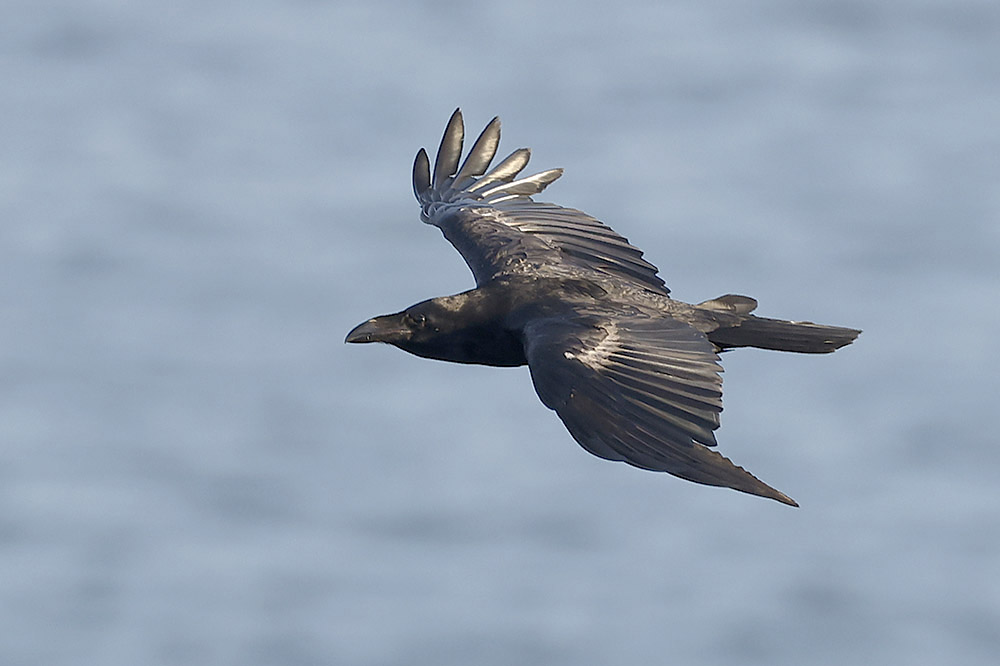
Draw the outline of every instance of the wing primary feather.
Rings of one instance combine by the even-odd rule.
[[[470,150],[464,162],[455,177],[454,186],[461,187],[460,183],[467,178],[479,176],[485,173],[496,153],[500,139],[500,117],[494,117],[477,139]]]
[[[672,431],[672,425],[663,423],[651,424],[647,422],[649,415],[641,415],[632,410],[626,409],[634,420],[632,426],[645,432],[649,429],[660,431],[660,435],[641,438],[630,436],[628,432],[613,427],[602,432],[600,428],[594,429],[586,426],[591,423],[616,424],[621,418],[621,414],[610,409],[608,405],[614,404],[614,396],[601,389],[596,389],[595,394],[604,394],[604,400],[583,399],[579,409],[575,410],[576,414],[569,415],[572,420],[583,419],[577,423],[577,430],[586,430],[608,443],[622,455],[631,464],[650,469],[662,469],[662,454],[654,443],[662,440],[666,431]],[[674,430],[672,436],[690,441],[689,436]],[[609,442],[619,442],[617,448]],[[685,446],[693,446],[689,443]]]
[[[520,148],[511,153],[510,155],[488,172],[474,185],[468,188],[468,192],[476,192],[487,187],[496,182],[508,182],[524,169],[530,158],[530,149],[526,148]]]
[[[714,402],[711,397],[695,396],[678,389],[676,385],[661,377],[649,378],[634,374],[626,373],[612,367],[604,369],[612,380],[626,388],[649,397],[648,401],[658,408],[661,403],[669,404],[671,408],[682,411],[694,418],[701,420],[707,425],[718,426],[717,420],[721,407],[717,398]]]
[[[606,232],[602,229],[576,225],[556,219],[551,221],[547,219],[544,213],[540,213],[523,221],[512,221],[511,226],[528,233],[543,233],[554,236],[560,236],[581,243],[588,243],[595,247],[600,247],[606,245],[612,245],[624,252],[638,257],[641,252],[625,241],[625,239],[612,232]]]
[[[699,355],[697,349],[690,351],[684,350],[679,342],[670,351],[669,357],[655,350],[646,351],[624,346],[614,351],[613,353],[638,362],[677,368],[683,375],[698,376],[711,376],[712,373],[720,371],[719,367],[715,362],[704,359]]]
[[[436,189],[441,188],[446,179],[456,173],[461,155],[464,137],[464,125],[461,110],[457,108],[452,115],[447,126],[438,151],[435,162],[433,184]]]
[[[658,398],[647,391],[638,388],[623,386],[623,394],[634,400],[639,408],[654,415],[657,421],[665,421],[669,423],[688,438],[692,438],[708,446],[716,446],[716,439],[712,431],[718,427],[718,423],[701,415],[697,415],[683,409],[678,401],[669,401]]]
[[[480,196],[484,199],[488,199],[495,194],[516,194],[529,196],[540,192],[564,173],[561,167],[541,172],[528,177],[511,182],[500,184],[480,192]]]
[[[631,381],[639,381],[667,392],[677,400],[683,401],[699,408],[709,408],[716,412],[721,411],[721,391],[714,387],[710,388],[704,385],[704,381],[697,383],[685,383],[668,374],[647,372],[643,373],[628,369],[623,369],[617,364],[611,363],[605,370],[609,377],[620,376],[629,377]]]
[[[431,187],[431,180],[428,155],[422,147],[418,152],[415,159],[413,169],[413,186],[415,195],[418,200],[422,201],[425,194]]]

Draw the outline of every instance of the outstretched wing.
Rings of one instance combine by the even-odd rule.
[[[600,313],[538,320],[525,327],[525,341],[528,363],[534,386],[543,403],[558,414],[572,435],[587,451],[605,459],[623,461],[640,468],[665,472],[702,484],[727,487],[797,506],[792,499],[766,484],[709,447],[717,445],[713,431],[718,428],[722,402],[720,367],[714,345],[700,331],[672,318],[619,317]]]
[[[421,205],[422,220],[439,228],[467,261],[479,285],[506,274],[582,269],[628,279],[646,288],[665,295],[669,293],[655,266],[644,260],[641,251],[600,221],[578,210],[534,201],[531,196],[540,192],[562,174],[562,169],[553,169],[523,178],[516,178],[529,162],[530,152],[527,148],[518,149],[490,170],[500,139],[500,121],[495,117],[483,131],[460,166],[464,135],[464,125],[460,110],[456,110],[450,120],[439,148],[432,173],[426,151],[418,151],[413,170],[414,192]]]

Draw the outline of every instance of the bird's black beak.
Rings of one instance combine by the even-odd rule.
[[[359,325],[349,332],[345,340],[346,343],[395,342],[408,333],[408,330],[403,327],[401,319],[398,315],[388,315],[373,318]]]
[[[349,332],[345,340],[346,343],[363,343],[378,342],[377,334],[379,333],[380,327],[377,319],[371,319],[359,325]]]

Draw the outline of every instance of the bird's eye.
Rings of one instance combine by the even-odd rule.
[[[420,313],[408,313],[407,316],[414,326],[423,327],[426,322],[426,316]]]

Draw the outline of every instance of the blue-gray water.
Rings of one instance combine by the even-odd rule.
[[[15,665],[319,664],[356,665],[574,664],[992,664],[1000,650],[1000,447],[996,433],[1000,315],[1000,7],[994,0],[899,2],[433,2],[131,2],[7,0],[0,43],[0,663]],[[762,314],[861,327],[860,341],[832,356],[808,357],[747,350],[728,354],[721,451],[801,502],[800,509],[602,461],[585,454],[533,394],[527,372],[437,364],[387,348],[344,346],[348,329],[368,317],[473,285],[463,261],[435,230],[420,224],[408,181],[412,155],[422,145],[434,148],[450,112],[461,104],[473,134],[496,113],[504,117],[503,151],[530,144],[536,169],[564,166],[567,174],[542,197],[598,215],[643,248],[682,300],[701,300],[732,291],[756,296]]]

